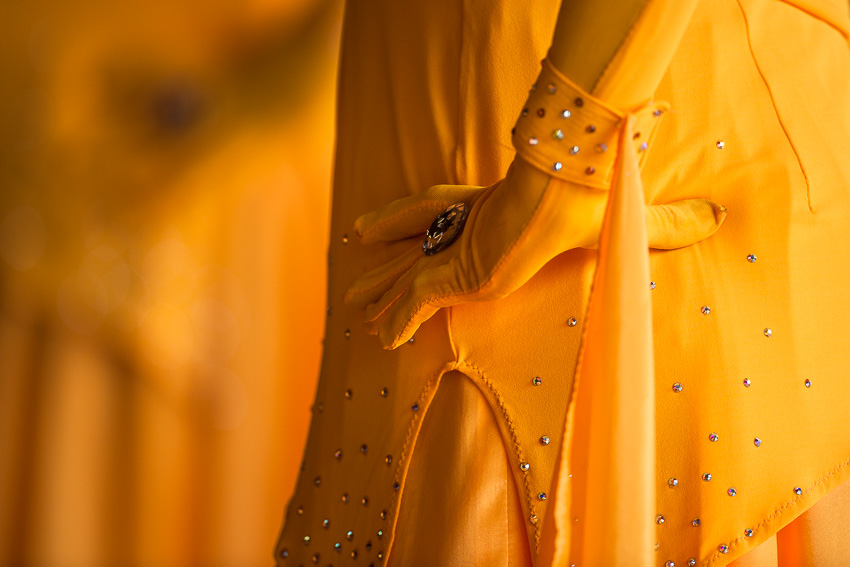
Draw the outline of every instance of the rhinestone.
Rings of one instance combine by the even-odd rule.
[[[810,379],[806,379],[804,382],[804,384],[806,388],[810,388],[812,383]]]
[[[745,529],[744,532],[745,536],[748,537],[752,537],[754,533],[752,529]]]
[[[538,386],[542,384],[542,382],[541,378],[537,377],[535,377],[534,379],[533,377],[532,383],[533,385]]]
[[[414,412],[418,412],[419,410],[419,405],[416,403],[411,406],[411,410]]]
[[[329,520],[330,519],[325,518],[322,522],[322,527],[326,529],[328,528],[330,523]]]
[[[539,492],[537,496],[538,496],[538,500],[543,501],[547,500],[547,494],[544,492]]]
[[[562,140],[564,137],[564,133],[561,129],[557,129],[552,132],[552,137],[556,140]]]
[[[349,495],[346,493],[344,493],[341,498],[342,502],[347,504],[349,501]]]
[[[541,108],[539,108],[536,113],[538,117],[542,117],[541,118],[545,116],[545,109]]]
[[[768,328],[765,328],[763,332],[764,336],[768,338],[770,338],[772,335],[772,330]]]
[[[793,490],[796,495],[801,495],[802,493],[803,492],[801,487],[795,487],[794,490]]]
[[[636,140],[640,138],[641,134],[640,132],[635,132],[633,135],[633,140]]]
[[[351,389],[347,389],[345,392],[345,398],[349,400],[352,399],[353,395],[353,393]]]
[[[321,484],[321,478],[322,477],[318,476],[314,478],[314,483],[317,487],[318,486]]]
[[[701,520],[698,518],[694,518],[691,523],[693,527],[699,527],[701,524]]]
[[[668,479],[668,484],[670,487],[674,487],[678,485],[678,479],[674,477],[672,477]]]
[[[540,443],[545,446],[550,444],[550,440],[549,436],[545,435],[544,435],[540,437]]]
[[[528,144],[533,146],[538,144],[539,142],[537,138],[535,137],[530,137],[528,140]]]
[[[349,239],[346,233],[342,237],[342,242],[343,244],[347,244],[349,240]]]
[[[346,535],[346,539],[350,541],[351,540],[353,539],[353,535],[354,535],[353,531],[349,530]]]
[[[603,143],[601,143],[596,146],[596,152],[599,153],[605,153],[608,149],[607,144]]]
[[[565,118],[570,118],[571,114],[570,110],[563,110],[561,113],[561,117],[567,119]]]
[[[367,551],[371,551],[372,545],[371,541],[367,541],[365,545],[365,547]]]
[[[335,544],[334,542],[334,547],[335,551],[341,551],[341,547],[342,547],[340,542],[336,542]]]
[[[730,487],[727,491],[727,494],[731,497],[733,497],[737,495],[737,491],[734,487]]]
[[[591,125],[593,124],[589,125],[585,129],[587,133],[593,133],[597,130],[596,129],[595,125]]]
[[[342,458],[343,454],[342,449],[337,449],[334,454],[334,457],[338,460]]]
[[[687,565],[690,567],[694,567],[696,564],[696,559],[694,558],[689,558]]]
[[[387,516],[387,512],[386,510],[382,510],[380,513],[380,517],[383,521],[384,518],[385,520]]]
[[[754,438],[754,444],[756,447],[760,447],[762,443],[762,441],[758,437]]]
[[[657,553],[658,549],[659,551],[660,545],[657,541],[654,546],[654,549]]]
[[[702,476],[702,480],[706,482],[710,481],[712,479],[712,475],[709,473],[704,473]]]
[[[360,448],[361,452],[364,454],[366,454],[368,452],[368,448],[367,444],[362,444]]]
[[[583,99],[579,97],[574,100],[574,104],[578,107],[582,107],[584,103]]]
[[[747,260],[751,263],[753,263],[757,260],[757,256],[754,254],[750,254],[747,256]]]
[[[751,386],[751,381],[749,378],[745,378],[743,381],[743,385],[748,388]]]
[[[656,283],[654,281],[650,281],[649,286],[651,290],[654,290],[656,287]]]
[[[659,514],[659,515],[656,516],[655,520],[656,524],[660,524],[658,525],[664,524],[665,520],[664,516]]]
[[[665,567],[675,567],[675,563],[671,560],[669,560],[665,562]]]
[[[521,113],[522,116],[524,117],[528,115],[528,109],[526,108],[524,108]]]
[[[585,170],[586,175],[591,175],[595,173],[596,171],[595,167],[592,166],[588,166]]]
[[[378,539],[382,539],[383,535],[383,531],[378,529],[377,534]]]
[[[394,491],[398,491],[400,489],[400,485],[398,482],[394,482],[396,483],[393,483],[392,487]]]
[[[387,455],[385,458],[385,462],[387,465],[391,465],[393,459],[391,455]]]
[[[532,525],[536,525],[537,524],[539,519],[537,515],[535,514],[531,514],[529,518],[529,520]]]
[[[648,143],[646,142],[642,142],[638,148],[639,153],[640,152],[643,152],[647,150],[648,148]]]
[[[716,433],[711,433],[709,436],[709,440],[712,442],[714,442],[718,441],[719,437]]]
[[[377,554],[377,558],[380,560],[384,559],[383,558],[383,552],[378,552]]]
[[[560,171],[562,168],[563,164],[560,162],[555,162],[553,165],[553,170],[556,171]]]
[[[702,314],[707,315],[711,313],[711,311],[710,307],[706,306],[703,306],[701,309]]]
[[[523,463],[520,463],[520,469],[525,472],[526,470],[527,472],[530,468],[530,467],[529,463],[525,462],[521,462]]]
[[[289,553],[288,549],[284,548],[280,550],[280,556],[285,559],[288,558],[289,554]]]
[[[358,554],[357,550],[352,550],[351,554],[350,555],[352,559],[357,559],[358,555]]]
[[[365,496],[361,498],[361,503],[363,506],[367,506],[369,501],[367,496]]]
[[[726,545],[722,545],[718,546],[718,549],[721,554],[727,554],[729,550],[728,546]]]
[[[413,344],[415,341],[415,337],[411,337],[407,342],[411,344]]]
[[[722,140],[718,140],[716,143],[717,150],[718,149],[725,149],[725,142]]]
[[[653,116],[657,117],[661,115],[662,114],[662,110],[661,109],[657,109],[653,111]]]
[[[576,155],[578,154],[580,150],[579,146],[575,145],[570,148],[570,154],[572,155]]]
[[[311,561],[315,564],[317,564],[318,563],[320,559],[320,555],[317,553],[311,557]]]
[[[547,92],[550,94],[555,94],[557,90],[556,84],[550,83],[547,86]]]
[[[381,396],[383,397],[387,397],[389,393],[389,392],[388,388],[384,387],[383,387],[380,392]]]
[[[531,87],[530,90],[532,92],[536,90],[537,84],[538,83],[534,82]]]
[[[568,319],[567,323],[569,327],[575,327],[577,324],[577,319],[575,318],[572,318]]]
[[[672,390],[677,393],[682,391],[683,387],[681,383],[677,382],[672,385]]]
[[[344,333],[345,338],[350,338],[351,334],[351,331],[348,329],[346,329]]]
[[[303,539],[303,541],[305,545],[309,545],[310,541],[310,536],[304,536]]]
[[[303,515],[304,511],[304,508],[301,506],[300,506],[296,509],[296,513],[299,515]]]

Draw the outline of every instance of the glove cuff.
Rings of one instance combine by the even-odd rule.
[[[613,178],[614,163],[618,154],[618,130],[625,123],[626,114],[634,114],[637,120],[633,142],[638,153],[645,153],[661,116],[670,108],[666,103],[652,102],[631,113],[618,110],[586,92],[558,71],[547,58],[542,61],[542,68],[512,132],[512,141],[519,157],[551,176],[573,183],[601,189],[609,189]]]

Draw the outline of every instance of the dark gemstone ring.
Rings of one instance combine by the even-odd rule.
[[[461,233],[467,217],[468,210],[465,203],[460,202],[451,205],[434,220],[430,227],[426,232],[426,237],[422,247],[425,255],[433,255],[449,246]]]

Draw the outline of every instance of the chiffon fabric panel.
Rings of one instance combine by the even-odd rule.
[[[475,384],[456,370],[445,375],[422,427],[408,476],[409,491],[400,507],[395,547],[387,567],[446,566],[530,567],[533,563],[524,527],[523,513],[516,484],[509,469],[510,461],[504,449],[496,419],[486,400]],[[844,482],[802,515],[752,551],[730,563],[728,567],[844,567],[850,557],[850,482]]]

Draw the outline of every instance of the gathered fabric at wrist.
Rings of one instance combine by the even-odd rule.
[[[547,58],[542,61],[542,68],[517,121],[513,133],[512,140],[518,156],[537,168],[556,178],[586,186],[603,189],[610,188],[615,160],[618,153],[618,133],[629,113],[636,116],[636,128],[631,140],[637,152],[642,153],[648,149],[659,119],[670,107],[665,103],[650,103],[638,110],[628,113],[614,108],[583,90],[556,69]]]

